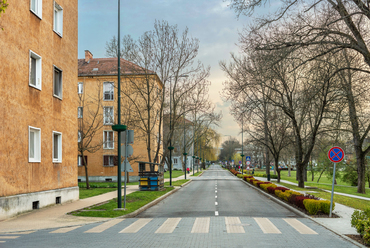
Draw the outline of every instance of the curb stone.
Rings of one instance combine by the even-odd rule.
[[[248,186],[258,191],[270,199],[297,214],[301,216],[309,219],[322,226],[327,229],[346,240],[359,247],[363,248],[367,248],[367,247],[350,238],[331,229],[327,226],[324,224],[320,223],[313,218],[292,207],[279,199],[274,197],[272,197],[267,193],[261,189],[245,181],[241,178],[240,180]]]

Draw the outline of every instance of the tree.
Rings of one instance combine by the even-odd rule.
[[[157,161],[160,155],[163,155],[161,163],[165,163],[163,159],[168,159],[169,150],[165,149],[164,154],[160,154],[161,143],[166,149],[172,139],[176,125],[180,125],[181,116],[190,114],[194,112],[211,111],[214,109],[206,96],[210,82],[206,80],[209,75],[210,68],[206,68],[199,62],[195,62],[199,47],[199,40],[195,38],[189,38],[188,27],[180,34],[176,25],[171,25],[164,21],[156,21],[154,25],[154,30],[146,32],[135,42],[130,36],[125,36],[122,41],[123,43],[122,53],[125,59],[141,67],[145,75],[156,73],[163,86],[161,93],[154,98],[148,99],[152,88],[148,82],[143,83],[146,87],[142,88],[136,87],[137,97],[128,99],[135,107],[137,100],[145,101],[147,115],[138,115],[135,122],[146,136],[148,155],[149,160],[151,160],[150,151],[154,151],[154,160]],[[112,57],[117,56],[117,40],[114,36],[111,41],[107,42],[106,49],[107,55]],[[171,132],[163,134],[162,126],[164,124],[164,117],[170,115],[174,118],[171,122]],[[153,136],[157,143],[157,147],[152,147],[153,142],[149,142]],[[158,112],[151,113],[151,106],[159,109]],[[149,115],[154,119],[149,123]],[[188,76],[186,79],[181,76]],[[171,108],[169,103],[171,98]],[[181,107],[185,104],[186,108]]]
[[[94,153],[102,147],[104,143],[99,138],[99,141],[94,140],[95,136],[103,127],[104,119],[102,112],[103,108],[102,104],[103,98],[101,95],[102,89],[102,83],[99,83],[92,87],[96,88],[92,90],[93,95],[89,95],[85,89],[81,94],[78,94],[79,105],[78,114],[78,151],[82,164],[85,168],[86,184],[87,189],[90,189],[88,171],[88,166],[85,154],[85,152]],[[113,140],[110,141],[113,143]]]
[[[241,145],[237,139],[233,137],[229,137],[231,138],[225,141],[221,144],[221,151],[219,155],[218,159],[222,161],[230,161],[234,155],[236,151],[235,150],[236,148],[240,148],[241,146]]]

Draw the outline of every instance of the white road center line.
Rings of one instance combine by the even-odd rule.
[[[218,202],[215,202],[215,205],[218,205]]]
[[[218,216],[219,215],[218,211],[215,211],[215,216]]]

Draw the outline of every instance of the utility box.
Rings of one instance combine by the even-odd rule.
[[[142,191],[154,191],[163,190],[164,188],[164,166],[158,163],[144,162],[140,161],[136,161],[139,165],[139,174],[140,178],[139,183],[139,189]]]

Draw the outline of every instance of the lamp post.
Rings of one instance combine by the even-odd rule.
[[[127,127],[126,125],[121,125],[121,110],[120,106],[121,94],[121,88],[120,75],[121,71],[120,62],[120,0],[118,0],[118,57],[118,69],[117,73],[118,79],[117,106],[118,116],[118,121],[116,125],[112,125],[112,130],[117,131],[118,133],[118,158],[117,179],[117,190],[118,206],[117,210],[122,210],[122,184],[121,177],[122,173],[121,164],[121,132],[126,131]],[[126,179],[125,177],[125,181],[126,183]],[[126,202],[125,200],[125,204],[126,206]]]
[[[168,78],[170,79],[170,146],[168,148],[170,151],[170,182],[170,186],[172,186],[172,150],[175,148],[172,145],[172,81],[172,77]],[[177,76],[176,79],[180,77],[188,77],[188,75],[179,75],[181,76]]]
[[[184,123],[183,121],[184,125],[184,152],[183,154],[185,158],[184,160],[185,168],[185,178],[186,180],[187,167],[187,163],[185,162],[187,162],[186,158],[187,160],[186,145],[186,139],[185,124],[185,110],[183,116],[184,120]]]
[[[242,176],[243,174],[243,159],[244,155],[243,150],[244,146],[243,148],[243,117],[244,113],[243,111],[242,120],[242,151],[241,158],[242,156],[241,160],[242,158],[242,164],[241,162],[242,166]]]

